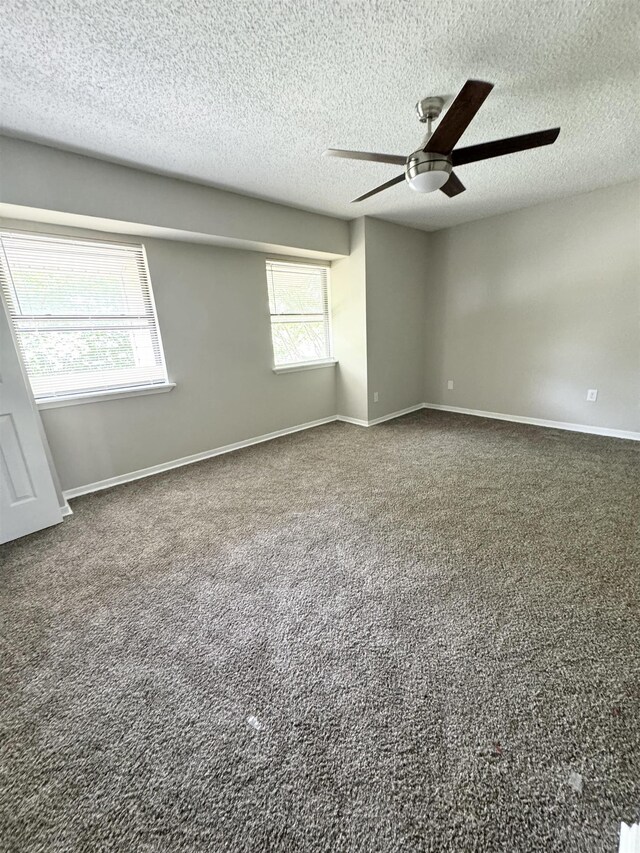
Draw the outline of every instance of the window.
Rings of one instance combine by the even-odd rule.
[[[309,264],[268,261],[266,265],[274,359],[274,366],[279,366],[327,361],[331,359],[331,344],[328,287],[328,267]]]
[[[0,281],[35,398],[40,401],[61,397],[76,397],[102,392],[168,384],[166,370],[145,254],[143,246],[15,233],[0,233]]]

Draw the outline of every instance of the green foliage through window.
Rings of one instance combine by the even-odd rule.
[[[143,247],[13,233],[1,233],[0,241],[0,281],[35,397],[39,398],[167,382],[167,377]]]
[[[328,272],[327,267],[271,261],[267,261],[267,275],[274,361],[275,366],[324,360],[331,357],[331,346],[328,295]]]

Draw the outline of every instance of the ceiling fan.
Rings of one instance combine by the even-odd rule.
[[[468,79],[435,129],[432,133],[432,122],[439,117],[445,102],[443,97],[429,97],[422,100],[415,106],[420,121],[427,124],[427,133],[423,142],[423,146],[408,156],[394,155],[338,149],[327,149],[323,154],[327,156],[403,165],[405,169],[402,174],[358,197],[353,202],[362,201],[406,179],[410,187],[417,192],[428,193],[439,189],[451,198],[466,190],[452,168],[474,162],[551,144],[557,139],[561,128],[556,128],[455,149],[456,144],[493,88],[492,83]]]

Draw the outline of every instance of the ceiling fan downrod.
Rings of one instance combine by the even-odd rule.
[[[410,187],[417,192],[423,193],[432,192],[443,187],[449,179],[452,169],[451,161],[448,156],[428,151],[428,144],[433,134],[433,121],[439,118],[445,102],[445,98],[437,96],[431,96],[423,99],[416,104],[416,111],[420,122],[427,124],[427,132],[419,149],[413,152],[407,159],[405,167],[405,176]]]
[[[427,131],[422,144],[422,148],[426,145],[433,133],[432,126],[433,121],[438,119],[444,106],[445,98],[437,96],[431,96],[423,99],[416,104],[416,111],[419,121],[427,124]]]

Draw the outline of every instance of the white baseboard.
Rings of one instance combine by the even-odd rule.
[[[65,498],[65,502],[64,504],[61,508],[62,517],[64,518],[73,515],[73,511],[69,505],[67,500]]]
[[[217,456],[293,433],[336,421],[336,416],[329,417],[287,428],[213,449],[145,468],[64,491],[63,494],[66,500],[72,499],[76,497],[140,479]]]
[[[87,494],[130,482],[240,449],[287,435],[337,421],[363,427],[370,427],[406,415],[424,408],[546,427],[640,441],[640,432],[636,432],[532,418],[437,404],[421,403],[369,421],[341,415],[332,416],[280,430],[160,464],[64,491],[63,496],[67,502],[62,511],[63,517],[74,514],[67,500]]]
[[[337,415],[335,419],[337,421],[359,426],[364,427],[368,427],[369,425],[368,421],[361,419],[354,418],[347,416],[341,415]]]
[[[424,403],[420,403],[401,410],[368,421],[367,426],[372,426],[420,410],[424,408]]]
[[[391,420],[416,411],[423,409],[425,404],[420,403],[371,420],[358,419],[342,415],[337,415],[336,420],[364,427],[370,427],[386,421]]]
[[[424,408],[448,412],[482,417],[532,425],[611,437],[640,441],[640,432],[629,431],[603,427],[564,422],[506,414],[447,405],[424,403]]]
[[[294,433],[337,421],[341,421],[355,425],[367,427],[421,409],[424,404],[420,404],[409,408],[393,413],[371,421],[362,420],[340,415],[336,415],[276,431],[256,437],[237,442],[224,446],[177,459],[128,473],[70,489],[63,492],[66,501],[80,496],[144,478],[160,473],[234,451],[239,449]],[[63,516],[73,514],[67,502],[67,507],[63,512]]]

